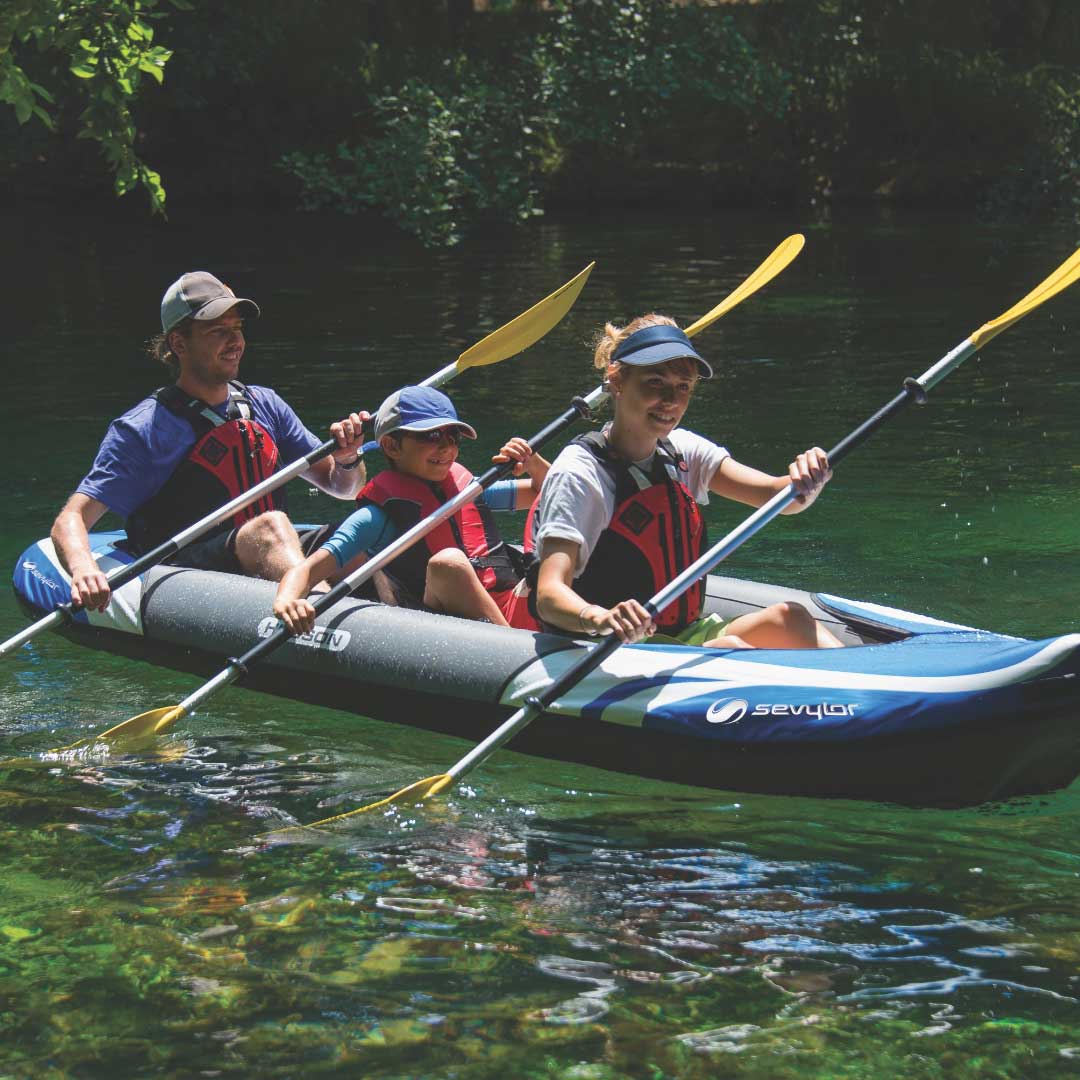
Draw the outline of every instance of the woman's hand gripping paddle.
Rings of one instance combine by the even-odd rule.
[[[438,388],[469,368],[494,364],[517,355],[542,338],[557,325],[574,304],[595,264],[590,264],[553,293],[464,351],[456,360],[425,379],[420,385]],[[331,439],[246,491],[129,564],[115,568],[105,577],[113,592],[172,555],[262,497],[303,473],[338,447],[336,441]],[[68,602],[0,644],[0,657],[8,654],[44,631],[65,624],[82,606]],[[362,448],[366,452],[376,448],[378,443],[369,442]]]
[[[1025,297],[999,317],[984,324],[917,379],[906,379],[902,391],[890,402],[842,440],[827,455],[833,468],[880,426],[913,401],[924,404],[927,392],[988,341],[1080,278],[1080,248]],[[613,635],[588,650],[579,660],[541,692],[527,698],[524,705],[476,747],[444,773],[417,782],[378,802],[312,823],[306,828],[315,828],[407,799],[417,802],[443,791],[474,769],[591,672],[620,647],[621,640]],[[789,485],[712,547],[644,605],[654,618],[782,511],[796,496],[794,485]]]

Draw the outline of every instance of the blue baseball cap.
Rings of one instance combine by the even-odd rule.
[[[381,404],[375,418],[374,433],[376,439],[396,431],[418,432],[453,426],[459,428],[468,438],[477,439],[474,428],[459,419],[453,404],[447,395],[431,387],[417,386],[407,386],[392,394]]]
[[[713,369],[694,349],[687,335],[677,327],[662,324],[645,327],[628,336],[617,346],[612,356],[612,361],[635,366],[650,366],[681,358],[690,358],[697,362],[702,378],[712,378]]]

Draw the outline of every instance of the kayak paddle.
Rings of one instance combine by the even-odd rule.
[[[984,324],[917,379],[905,378],[902,390],[889,403],[840,441],[828,454],[829,466],[834,467],[889,419],[913,401],[924,405],[927,392],[988,341],[1080,278],[1080,249],[1026,296],[998,318]],[[580,659],[542,691],[526,698],[524,705],[445,773],[421,780],[375,803],[312,823],[306,828],[314,828],[386,806],[410,796],[417,802],[443,791],[485,761],[493,752],[521,731],[565,693],[574,687],[620,647],[622,641],[612,633],[602,642],[589,648]],[[695,561],[643,606],[654,618],[787,507],[796,497],[796,488],[790,483]]]
[[[577,299],[595,263],[590,264],[553,293],[467,349],[457,359],[423,381],[420,385],[438,388],[469,368],[490,365],[515,356],[542,338],[561,321]],[[114,568],[105,578],[113,591],[175,554],[190,543],[260,498],[304,472],[338,447],[332,438],[217,509],[127,565]],[[69,601],[0,644],[0,657],[12,652],[41,632],[66,623],[82,606]],[[367,442],[363,448],[364,452],[377,448],[378,442]]]

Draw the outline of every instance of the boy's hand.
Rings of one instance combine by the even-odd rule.
[[[311,631],[315,623],[316,613],[312,604],[305,598],[298,598],[293,600],[283,602],[275,600],[273,607],[274,614],[282,621],[293,635],[300,635]]]
[[[525,471],[528,459],[533,455],[532,447],[522,438],[513,436],[492,459],[493,463],[500,464],[511,460],[515,462],[513,473],[514,477],[521,477]]]

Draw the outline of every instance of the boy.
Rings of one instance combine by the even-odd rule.
[[[327,543],[283,576],[272,608],[293,634],[308,632],[314,624],[314,610],[306,597],[318,582],[345,575],[468,486],[473,474],[457,463],[460,438],[477,438],[474,428],[460,420],[449,397],[432,387],[408,386],[386,398],[375,417],[375,436],[390,466],[358,493],[358,509],[344,521]],[[540,489],[550,464],[516,436],[493,457],[494,462],[516,461],[515,474],[527,473],[529,478],[498,481],[394,560],[385,573],[391,584],[395,602],[503,626],[537,629],[518,587],[522,575],[497,530],[489,511],[527,509]]]

